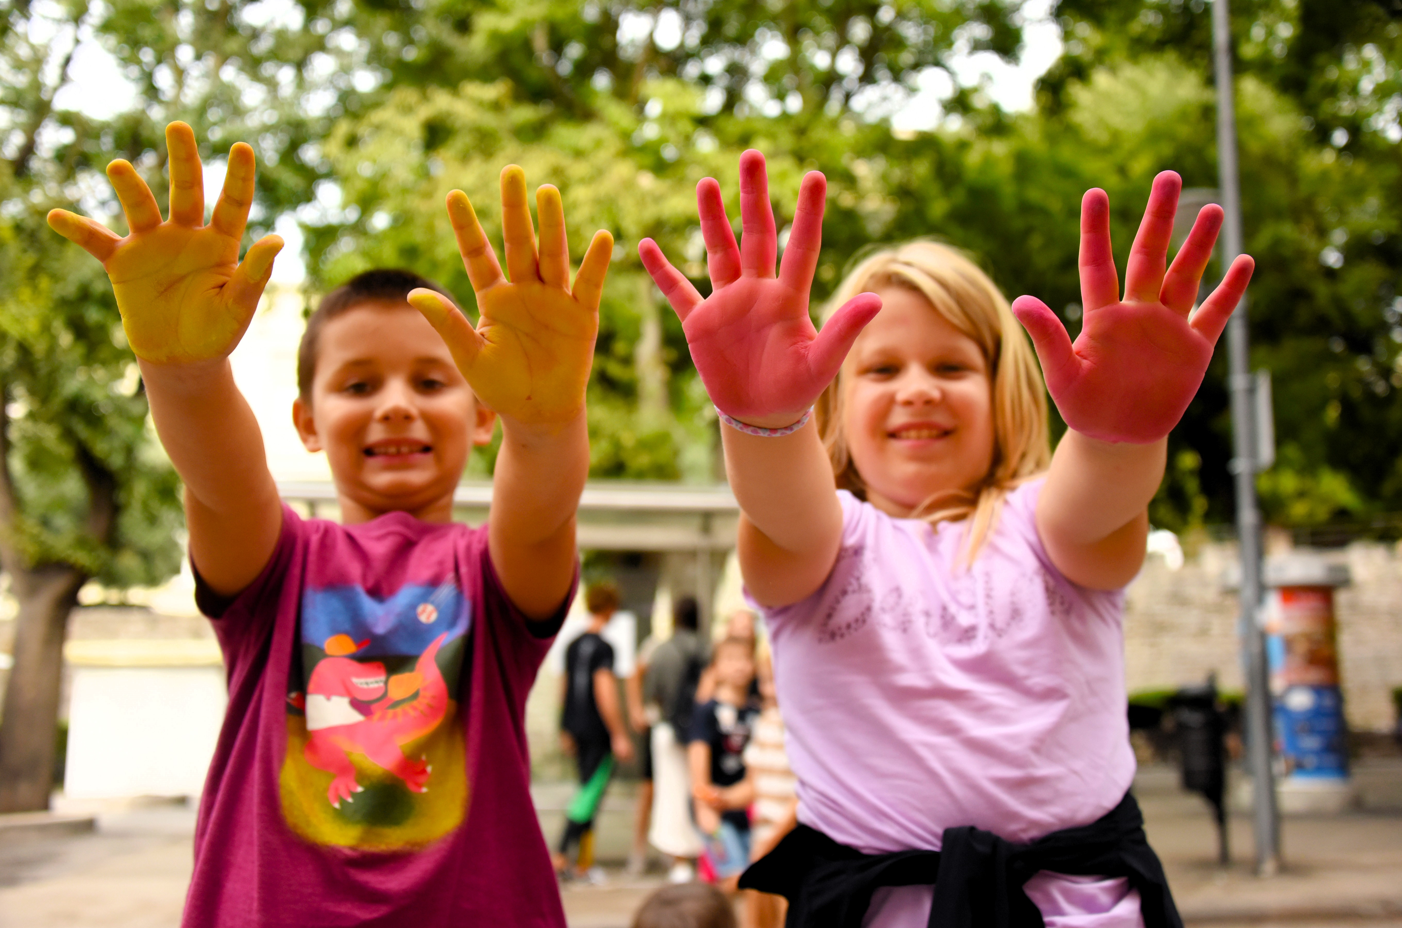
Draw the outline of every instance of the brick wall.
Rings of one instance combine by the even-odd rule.
[[[1199,683],[1214,669],[1223,689],[1244,689],[1236,622],[1237,594],[1223,587],[1223,574],[1237,559],[1236,544],[1210,542],[1191,548],[1181,569],[1170,571],[1161,555],[1150,555],[1139,578],[1129,587],[1125,621],[1127,682],[1130,692]],[[1359,731],[1383,731],[1396,722],[1389,690],[1402,684],[1402,554],[1395,545],[1358,541],[1342,549],[1315,552],[1328,561],[1348,564],[1353,584],[1336,592],[1335,605],[1342,679],[1349,725]]]

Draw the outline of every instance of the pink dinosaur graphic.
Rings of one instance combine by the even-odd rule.
[[[363,789],[358,783],[348,752],[358,752],[402,780],[411,791],[425,793],[432,768],[423,758],[411,759],[403,755],[402,746],[432,731],[447,713],[448,691],[435,660],[446,633],[433,641],[419,658],[413,672],[387,677],[385,666],[379,661],[359,661],[346,657],[365,647],[369,641],[356,643],[345,635],[335,635],[325,643],[328,657],[317,664],[308,683],[305,704],[308,739],[304,753],[311,766],[334,774],[327,796],[333,808]],[[391,709],[391,705],[417,693],[413,701]]]

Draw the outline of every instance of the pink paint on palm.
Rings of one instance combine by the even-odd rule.
[[[1084,327],[1074,343],[1054,313],[1042,301],[1026,295],[1013,302],[1012,310],[1033,339],[1051,395],[1068,426],[1090,437],[1111,442],[1152,443],[1166,436],[1176,425],[1200,386],[1216,342],[1244,292],[1255,264],[1248,256],[1237,257],[1220,285],[1194,313],[1193,305],[1222,220],[1222,209],[1214,204],[1204,207],[1170,268],[1166,259],[1181,183],[1178,174],[1164,171],[1157,177],[1127,264],[1125,294],[1121,300],[1110,238],[1107,194],[1095,188],[1083,199],[1079,266],[1084,312]]]
[[[858,333],[881,307],[876,294],[860,294],[839,309],[819,333],[809,318],[809,294],[819,255],[826,183],[823,174],[811,171],[803,179],[783,263],[776,276],[777,241],[763,155],[750,149],[740,159],[742,238],[737,245],[716,180],[707,178],[698,185],[698,209],[714,292],[704,301],[693,285],[668,262],[655,242],[646,238],[638,245],[641,260],[683,323],[692,358],[715,406],[731,417],[759,427],[780,427],[796,421],[834,377]]]

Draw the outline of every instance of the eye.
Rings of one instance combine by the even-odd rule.
[[[357,396],[370,394],[371,386],[369,382],[365,380],[355,380],[347,383],[343,386],[342,391],[348,394]]]
[[[862,373],[869,376],[885,378],[894,376],[898,374],[900,369],[898,365],[892,362],[880,362],[868,366]]]
[[[419,388],[425,392],[434,392],[443,388],[447,385],[444,381],[434,377],[426,377],[419,380]]]

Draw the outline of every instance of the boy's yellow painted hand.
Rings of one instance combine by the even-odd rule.
[[[237,258],[254,192],[254,151],[241,142],[231,148],[225,183],[209,224],[205,226],[202,169],[193,130],[184,122],[174,122],[166,130],[170,170],[170,217],[163,222],[154,195],[129,162],[117,159],[106,170],[125,214],[131,232],[123,238],[95,221],[64,210],[52,210],[48,216],[50,227],[101,261],[112,283],[127,339],[139,359],[156,363],[186,363],[225,357],[236,347],[254,312],[283,241],[272,234],[252,245],[242,263]]]
[[[605,231],[596,232],[571,288],[568,249],[560,191],[546,184],[536,191],[541,243],[537,250],[522,169],[512,164],[502,171],[501,182],[505,254],[510,280],[506,277],[466,195],[457,189],[449,194],[446,204],[457,242],[479,303],[480,317],[475,329],[461,311],[438,293],[422,289],[411,292],[408,299],[443,336],[459,368],[479,398],[499,414],[527,425],[550,426],[567,424],[582,411],[598,325],[598,308],[613,246],[612,236]]]

